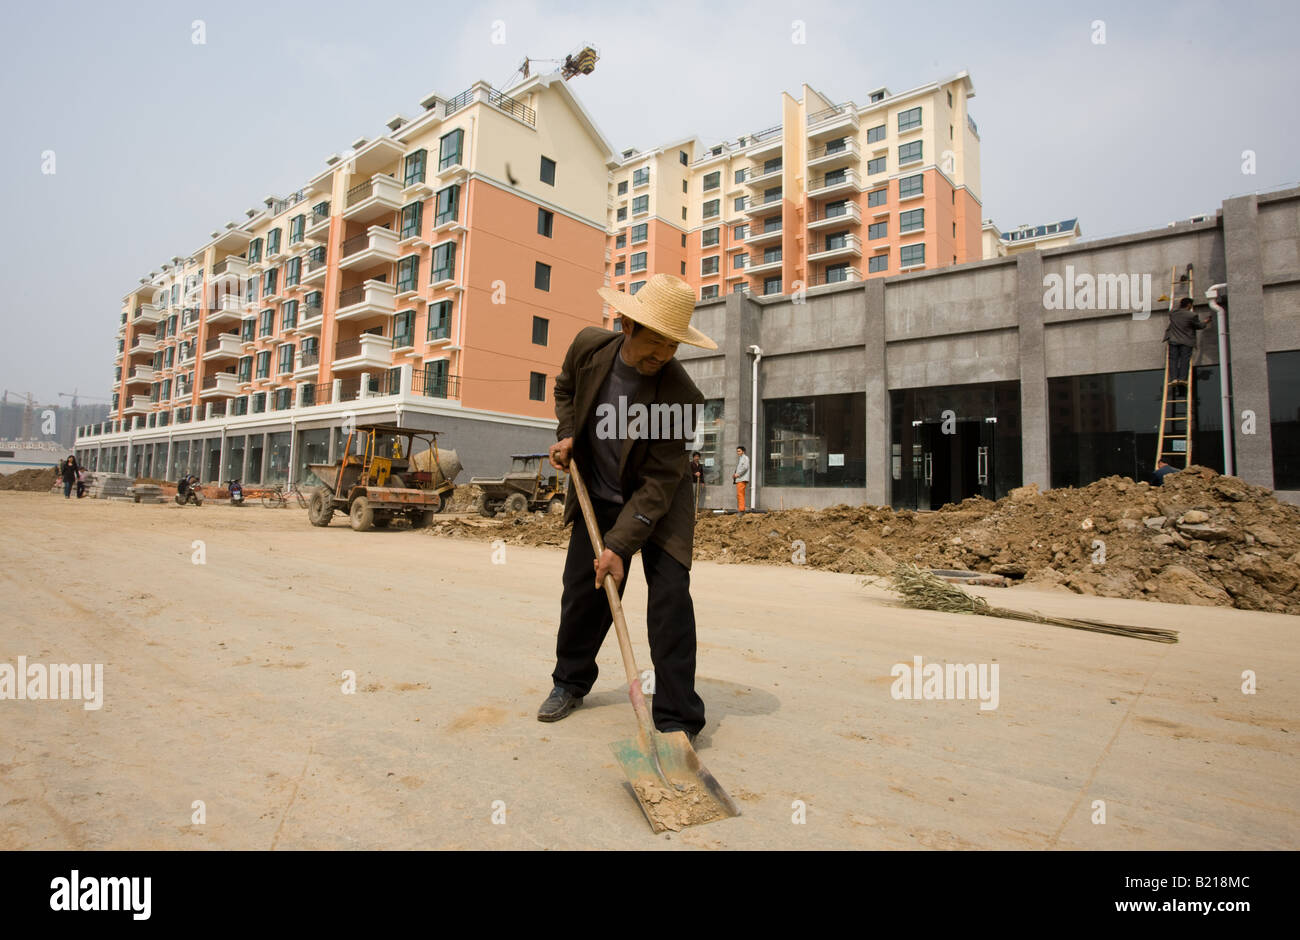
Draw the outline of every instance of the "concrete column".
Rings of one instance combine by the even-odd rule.
[[[1237,475],[1248,483],[1272,488],[1274,484],[1266,347],[1266,330],[1259,234],[1257,196],[1248,195],[1223,202],[1224,253],[1228,288],[1228,320],[1233,410],[1233,435]],[[1254,434],[1242,434],[1242,411],[1255,412]]]
[[[885,284],[883,279],[870,279],[858,299],[864,304],[865,342],[864,348],[865,400],[865,502],[874,505],[889,505],[891,481],[890,398],[886,371]]]
[[[262,433],[261,464],[260,470],[258,478],[259,483],[264,482],[266,478],[270,455],[269,452],[269,442],[267,433]]]
[[[737,461],[736,446],[744,446],[750,457],[752,482],[760,479],[759,462],[757,453],[751,453],[752,422],[756,419],[752,407],[752,357],[747,351],[748,347],[759,343],[759,319],[762,308],[746,294],[733,292],[726,295],[725,308],[725,342],[722,347],[727,363],[724,385],[724,423],[721,452],[718,456],[723,497],[717,504],[720,508],[735,509],[735,492],[731,480]],[[762,394],[762,367],[760,363],[759,389],[760,399]],[[761,427],[758,450],[763,447]]]
[[[1042,259],[1038,251],[1024,251],[1017,256],[1017,284],[1018,348],[1022,461],[1022,484],[1037,483],[1044,490],[1050,487],[1050,459],[1047,387],[1045,355]]]

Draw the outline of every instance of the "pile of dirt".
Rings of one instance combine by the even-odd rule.
[[[997,502],[975,498],[928,513],[863,506],[700,517],[695,532],[695,558],[723,563],[803,564],[830,571],[869,574],[895,561],[912,561],[924,567],[988,572],[1043,587],[1057,587],[1083,594],[1300,614],[1300,508],[1277,501],[1270,491],[1198,466],[1167,477],[1161,488],[1115,475],[1083,487],[1039,491],[1035,485],[1023,486]],[[557,516],[530,514],[499,520],[442,520],[431,529],[438,534],[530,545],[566,545],[568,535]]]
[[[30,468],[17,471],[11,474],[0,475],[0,490],[31,492],[43,492],[48,491],[54,486],[56,474],[54,467],[49,468]]]

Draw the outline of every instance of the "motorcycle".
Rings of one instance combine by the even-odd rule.
[[[178,482],[175,499],[177,504],[183,506],[192,501],[195,506],[201,506],[203,501],[202,487],[198,484],[198,479],[196,475],[191,474],[181,478]]]
[[[229,492],[231,506],[240,506],[244,505],[244,494],[242,486],[238,479],[233,479],[226,482]]]

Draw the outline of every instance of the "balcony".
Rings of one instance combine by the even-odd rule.
[[[847,137],[842,140],[830,142],[824,145],[810,148],[808,155],[808,166],[810,170],[815,167],[823,172],[837,166],[846,166],[860,161],[860,150],[857,140],[852,137]]]
[[[196,361],[196,342],[191,342],[179,347],[177,365],[184,366],[192,364]]]
[[[322,248],[309,251],[304,259],[304,267],[300,281],[302,285],[310,285],[323,284],[328,271],[327,252]]]
[[[756,197],[747,204],[743,210],[744,215],[753,218],[760,217],[781,211],[784,200],[784,194],[780,194],[767,197]]]
[[[436,370],[412,369],[412,381],[410,390],[413,394],[425,397],[448,399],[456,400],[460,398],[460,376],[444,374]]]
[[[815,274],[810,279],[808,285],[811,288],[845,283],[858,282],[862,281],[862,275],[859,269],[854,267],[834,266]]]
[[[381,174],[377,174],[369,180],[354,187],[347,193],[343,215],[346,220],[357,222],[372,222],[378,219],[390,216],[402,207],[401,184],[395,178]]]
[[[133,321],[142,325],[149,324],[156,324],[163,319],[163,311],[158,307],[151,304],[141,304],[136,308]]]
[[[759,274],[776,272],[778,273],[782,270],[783,260],[780,256],[772,260],[757,260],[751,259],[751,263],[746,266],[744,273],[748,275],[753,274]]]
[[[130,368],[127,378],[127,384],[141,383],[142,382],[146,383],[154,381],[155,377],[155,371],[151,366],[137,365]]]
[[[783,125],[776,125],[751,135],[746,135],[743,146],[749,149],[745,155],[759,162],[769,156],[782,152],[783,146]]]
[[[767,228],[752,230],[741,247],[751,247],[767,245],[781,242],[783,235],[783,225],[777,225],[769,229]]]
[[[243,353],[242,342],[239,335],[235,333],[222,333],[207,340],[202,358],[205,362],[227,358],[239,358]]]
[[[811,230],[842,225],[860,225],[862,219],[860,206],[856,203],[849,203],[836,209],[826,206],[818,206],[814,208],[807,221],[807,228]]]
[[[304,353],[300,349],[295,355],[295,368],[293,374],[294,380],[302,380],[318,374],[319,370],[319,353],[315,349]]]
[[[132,395],[129,400],[129,404],[124,408],[124,414],[147,414],[151,409],[151,400],[149,395]]]
[[[207,312],[207,322],[210,327],[218,325],[224,322],[240,322],[247,311],[248,304],[240,297],[234,294],[222,294],[216,306]]]
[[[225,371],[207,375],[204,378],[200,392],[200,398],[205,399],[238,396],[240,392],[240,381],[235,372]]]
[[[299,312],[299,319],[297,328],[300,333],[319,334],[323,320],[323,310],[320,303],[304,303]]]
[[[395,311],[395,289],[392,285],[376,280],[368,280],[364,284],[341,291],[335,317],[336,321],[358,320],[380,316],[391,316]]]
[[[779,184],[783,177],[783,167],[779,166],[769,171],[765,171],[760,167],[753,167],[747,173],[742,185],[752,188],[767,188]]]
[[[306,240],[321,243],[327,242],[330,224],[330,203],[326,201],[313,206],[311,214],[306,222],[305,235]]]
[[[378,370],[387,370],[393,363],[391,338],[378,334],[363,334],[358,337],[342,340],[336,344],[332,366],[334,371],[373,369]]]
[[[856,191],[859,187],[859,178],[856,170],[849,169],[828,173],[821,177],[813,178],[810,182],[807,194],[809,198],[816,199],[825,198],[838,193],[850,193]]]
[[[857,132],[860,126],[856,108],[849,104],[841,104],[809,114],[807,118],[807,136],[810,141]]]
[[[213,286],[226,285],[236,285],[242,289],[243,282],[249,278],[251,273],[249,265],[246,259],[236,256],[231,256],[215,263],[212,270],[211,282]]]
[[[808,257],[808,262],[826,261],[853,256],[860,257],[862,253],[860,240],[857,235],[850,234],[842,238],[832,240],[833,247],[827,248],[825,240],[819,239],[821,247],[817,251],[809,252]],[[814,247],[818,242],[811,242],[809,248]]]
[[[157,351],[159,347],[159,343],[156,337],[152,334],[144,334],[136,336],[127,355],[133,356],[143,354],[147,354],[151,355]]]
[[[371,226],[366,233],[352,237],[343,242],[341,248],[342,256],[338,266],[343,269],[364,269],[383,264],[392,264],[398,259],[399,251],[397,234],[391,230],[380,226]]]

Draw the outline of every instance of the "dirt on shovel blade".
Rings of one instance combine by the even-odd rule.
[[[723,818],[729,814],[716,803],[708,792],[696,783],[674,780],[670,777],[671,782],[684,786],[683,790],[670,790],[657,778],[636,781],[633,786],[639,801],[656,832],[665,830],[678,831],[688,826],[701,824]]]

